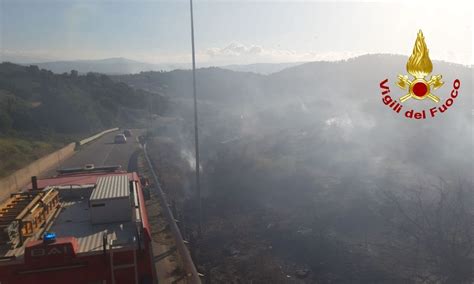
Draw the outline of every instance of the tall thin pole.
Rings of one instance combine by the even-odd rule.
[[[202,204],[201,199],[200,176],[200,168],[199,147],[198,124],[197,101],[196,89],[195,62],[195,55],[194,34],[193,11],[193,5],[192,0],[190,0],[191,31],[192,53],[192,67],[193,87],[194,109],[194,120],[195,142],[195,161],[196,183],[197,197],[199,216],[198,215],[199,220],[198,225],[198,235],[201,236],[202,232]]]

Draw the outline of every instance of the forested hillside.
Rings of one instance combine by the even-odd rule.
[[[50,131],[63,134],[85,133],[128,122],[134,111],[144,110],[146,106],[152,99],[155,107],[154,111],[158,113],[163,109],[164,99],[158,95],[152,95],[144,91],[132,89],[125,84],[113,82],[110,78],[104,75],[89,73],[81,77],[75,70],[58,76],[47,70],[41,70],[34,66],[25,67],[9,63],[2,63],[0,67],[0,132],[5,135],[9,131],[26,132]]]
[[[147,120],[146,116],[152,113],[160,113],[165,108],[166,100],[159,95],[140,90],[136,90],[123,83],[116,83],[105,75],[90,73],[86,75],[80,75],[75,71],[58,75],[46,70],[33,66],[26,67],[10,63],[1,63],[0,68],[0,153],[1,157],[0,168],[0,176],[8,173],[28,163],[77,138],[86,136],[96,131],[118,126],[123,127],[141,125]]]

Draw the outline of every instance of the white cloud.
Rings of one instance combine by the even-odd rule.
[[[236,56],[257,55],[263,55],[264,51],[263,47],[256,45],[251,45],[247,46],[243,44],[237,42],[233,42],[223,48],[210,48],[206,50],[206,52],[210,57],[229,56]]]
[[[207,63],[226,64],[243,64],[261,62],[272,62],[276,63],[281,62],[317,61],[320,60],[333,61],[345,59],[367,53],[365,52],[327,52],[323,53],[311,51],[306,51],[302,52],[291,50],[283,49],[265,48],[259,45],[247,45],[237,42],[233,42],[224,47],[215,47],[206,49],[205,52],[198,53],[198,59]]]

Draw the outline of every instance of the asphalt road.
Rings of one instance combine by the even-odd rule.
[[[84,146],[71,157],[68,159],[61,162],[60,168],[65,168],[82,167],[87,164],[93,164],[97,167],[102,166],[106,166],[121,165],[123,170],[128,170],[131,157],[135,151],[139,149],[139,145],[136,138],[143,133],[143,130],[133,129],[132,132],[132,137],[127,137],[127,143],[123,144],[114,144],[114,136],[119,133],[123,133],[121,131],[117,131],[106,134],[100,138]],[[42,177],[48,177],[56,175],[56,169],[52,169],[42,174]]]

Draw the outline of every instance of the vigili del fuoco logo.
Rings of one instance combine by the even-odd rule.
[[[442,80],[442,75],[432,75],[427,81],[427,76],[433,72],[433,65],[429,57],[429,51],[425,42],[421,29],[418,33],[412,53],[406,65],[406,70],[412,76],[406,75],[398,75],[397,86],[406,92],[397,100],[389,96],[390,90],[388,86],[388,79],[381,81],[380,85],[383,103],[395,112],[401,114],[410,119],[420,119],[433,118],[447,111],[453,104],[458,95],[458,91],[461,84],[459,79],[455,79],[452,84],[452,88],[449,96],[440,105],[441,99],[437,96],[438,90],[445,84]],[[405,108],[403,103],[411,99],[418,100],[430,100],[435,106],[428,109],[417,110]]]

